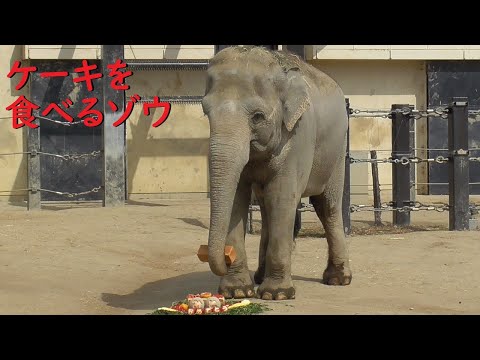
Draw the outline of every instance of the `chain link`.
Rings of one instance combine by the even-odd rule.
[[[476,162],[480,162],[480,157],[471,157],[470,156],[469,161]]]
[[[480,110],[469,110],[468,113],[468,118],[472,120],[477,120],[480,116]]]
[[[75,193],[64,192],[56,191],[45,189],[31,189],[33,188],[20,189],[4,190],[0,191],[0,193],[20,192],[21,191],[38,191],[52,193],[59,195],[69,196],[67,197],[71,198],[92,193],[96,193],[100,191],[103,187],[104,186],[99,186],[87,191]]]
[[[83,195],[92,194],[90,193],[95,193],[99,192],[102,188],[102,186],[98,186],[100,187],[94,187],[93,189],[86,191],[75,193],[63,192],[50,190],[44,189],[38,189],[38,191],[46,192],[49,193],[53,193],[59,195],[67,196],[67,197],[71,198]],[[33,192],[33,189],[29,189],[32,190]]]
[[[436,107],[438,108],[423,110],[425,111],[417,110],[412,110],[411,112],[414,118],[416,119],[432,117],[437,117],[444,118],[444,119],[448,118],[449,109],[444,107]]]
[[[37,154],[38,154],[60,158],[64,160],[79,160],[97,156],[101,154],[103,152],[99,150],[97,150],[89,153],[81,154],[71,154],[63,155],[50,153],[44,152],[37,152]]]
[[[350,157],[350,163],[393,163],[398,164],[405,165],[413,163],[434,162],[441,164],[448,162],[450,159],[443,156],[436,156],[438,157],[425,159],[417,157],[410,158],[406,157],[403,157],[399,159],[388,158],[380,159],[358,158],[354,158]],[[475,159],[471,161],[476,161]]]
[[[426,205],[422,203],[418,202],[413,202],[413,206],[394,207],[392,202],[387,203],[383,203],[380,208],[376,208],[370,205],[361,205],[353,204],[350,206],[350,210],[353,214],[353,212],[369,211],[373,212],[392,211],[404,212],[419,211],[434,211],[441,212],[448,211],[450,207],[449,205],[444,203],[437,205]]]
[[[34,150],[30,152],[22,152],[4,153],[0,153],[0,156],[18,155],[22,154],[26,154],[41,155],[52,156],[60,158],[66,160],[78,160],[91,157],[95,157],[101,154],[103,152],[100,150],[96,150],[89,153],[81,154],[71,154],[63,155],[44,152]]]
[[[356,158],[350,157],[350,163],[354,164],[355,163],[392,163],[394,159],[390,158],[379,159],[361,158]]]
[[[469,207],[470,211],[472,215],[476,215],[479,214],[480,210],[480,205],[474,204],[470,204]]]
[[[359,117],[380,118],[391,118],[391,112],[387,110],[366,110],[354,109],[350,109],[350,117]]]
[[[74,122],[62,121],[56,120],[38,115],[33,115],[37,118],[45,120],[58,124],[65,126],[72,126],[83,123],[84,121],[85,120],[73,121]],[[95,119],[98,119],[98,117],[94,115],[90,116]]]
[[[394,207],[392,202],[382,203],[379,208],[375,208],[373,205],[353,204],[350,207],[350,212],[362,212],[366,211],[373,212],[379,212],[394,211],[403,212],[426,211],[431,211],[442,212],[450,210],[450,205],[445,203],[427,205],[417,201],[414,201],[412,206]],[[302,207],[296,211],[302,212],[311,211],[315,211],[313,205],[309,204],[303,204],[302,202]],[[250,205],[250,211],[259,211],[260,207],[257,205]],[[473,205],[469,207],[472,209],[480,209],[480,205],[478,206]]]
[[[448,118],[449,108],[445,107],[439,107],[431,109],[423,110],[414,110],[408,107],[400,109],[396,109],[392,111],[384,110],[370,110],[354,109],[350,109],[350,117],[368,117],[391,118],[394,113],[399,113],[406,116],[410,115],[416,120],[421,118],[436,117],[444,118],[444,119]],[[475,110],[473,111],[469,111],[469,117],[474,116],[475,118],[480,115],[480,110]]]

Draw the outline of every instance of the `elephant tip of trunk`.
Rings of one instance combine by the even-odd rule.
[[[215,275],[220,276],[224,276],[226,275],[228,270],[227,266],[225,262],[221,263],[218,263],[214,261],[209,261],[209,265],[211,270]]]

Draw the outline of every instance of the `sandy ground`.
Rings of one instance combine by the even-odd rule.
[[[195,255],[199,245],[207,243],[209,219],[209,200],[199,200],[153,200],[131,201],[123,208],[102,208],[99,204],[47,205],[40,211],[28,212],[25,207],[0,202],[0,314],[145,314],[161,306],[166,306],[190,293],[217,290],[218,278],[210,273],[208,265],[200,262]],[[267,314],[480,314],[480,231],[448,232],[448,213],[418,212],[411,215],[415,227],[407,232],[389,226],[377,228],[372,225],[373,213],[354,213],[353,218],[354,235],[348,238],[353,276],[352,285],[344,287],[332,287],[321,284],[321,275],[326,263],[327,249],[321,225],[314,213],[304,213],[303,226],[293,254],[293,277],[297,292],[296,300],[267,303],[273,310]],[[256,234],[246,236],[247,250],[251,270],[255,270],[257,261],[259,214],[254,213]],[[391,224],[391,214],[383,214],[384,223]]]

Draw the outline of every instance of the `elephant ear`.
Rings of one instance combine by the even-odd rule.
[[[309,107],[311,103],[311,98],[308,89],[309,86],[303,75],[298,68],[292,68],[286,73],[287,79],[286,87],[284,91],[284,123],[288,131],[292,131],[292,130],[297,122],[303,114]]]

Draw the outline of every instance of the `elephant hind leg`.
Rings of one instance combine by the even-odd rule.
[[[317,214],[325,229],[328,245],[329,254],[327,267],[323,274],[323,283],[330,285],[347,285],[351,283],[352,275],[349,265],[349,261],[348,250],[343,227],[342,209],[343,181],[334,181],[343,178],[343,161],[340,169],[336,169],[335,174],[332,174],[332,180],[327,185],[323,194],[310,197],[311,202],[314,207]]]
[[[263,193],[259,186],[253,186],[255,195],[260,207],[262,224],[261,231],[260,243],[259,248],[259,255],[258,268],[254,275],[254,280],[256,284],[261,284],[263,281],[265,276],[266,256],[267,249],[268,245],[268,224],[263,195]]]

